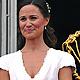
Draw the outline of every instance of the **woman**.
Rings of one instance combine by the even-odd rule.
[[[22,1],[19,6],[19,20],[20,30],[23,36],[24,36],[24,41],[26,42],[22,42],[20,43],[25,43],[25,45],[23,45],[19,48],[23,48],[22,49],[14,53],[4,56],[0,58],[0,80],[72,80],[72,72],[74,71],[75,67],[75,63],[73,57],[69,54],[68,53],[53,49],[49,47],[53,47],[55,43],[55,36],[51,37],[52,35],[50,34],[54,31],[51,30],[53,29],[48,26],[48,25],[50,18],[49,10],[49,6],[46,2],[45,0],[22,0]],[[46,38],[44,41],[43,37],[43,35],[45,39]],[[19,45],[21,44],[19,43],[18,43]],[[46,30],[43,29],[45,28]],[[46,25],[46,29],[45,27]]]

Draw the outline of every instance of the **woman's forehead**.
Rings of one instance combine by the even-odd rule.
[[[34,5],[28,5],[24,6],[20,9],[19,14],[34,14],[37,15],[35,14],[41,15],[41,13],[39,9],[39,8]]]

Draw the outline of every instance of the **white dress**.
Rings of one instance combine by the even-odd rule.
[[[56,50],[52,48],[51,48],[47,51],[47,55],[45,57],[43,65],[40,70],[34,78],[31,78],[28,73],[27,73],[23,64],[22,53],[20,50],[14,53],[6,55],[0,58],[0,68],[5,70],[8,71],[9,71],[10,79],[11,80],[58,80],[58,75],[59,69],[65,66],[69,66],[76,67],[75,65],[75,61],[72,55],[69,54],[69,53],[58,50]]]

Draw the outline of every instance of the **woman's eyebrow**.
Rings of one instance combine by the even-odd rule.
[[[18,18],[24,18],[26,16],[21,16]]]
[[[35,17],[33,16],[38,17],[38,15],[37,15],[30,15],[30,17]]]

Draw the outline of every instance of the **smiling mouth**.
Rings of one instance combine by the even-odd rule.
[[[36,29],[28,29],[24,31],[28,32],[31,32],[35,30]]]

